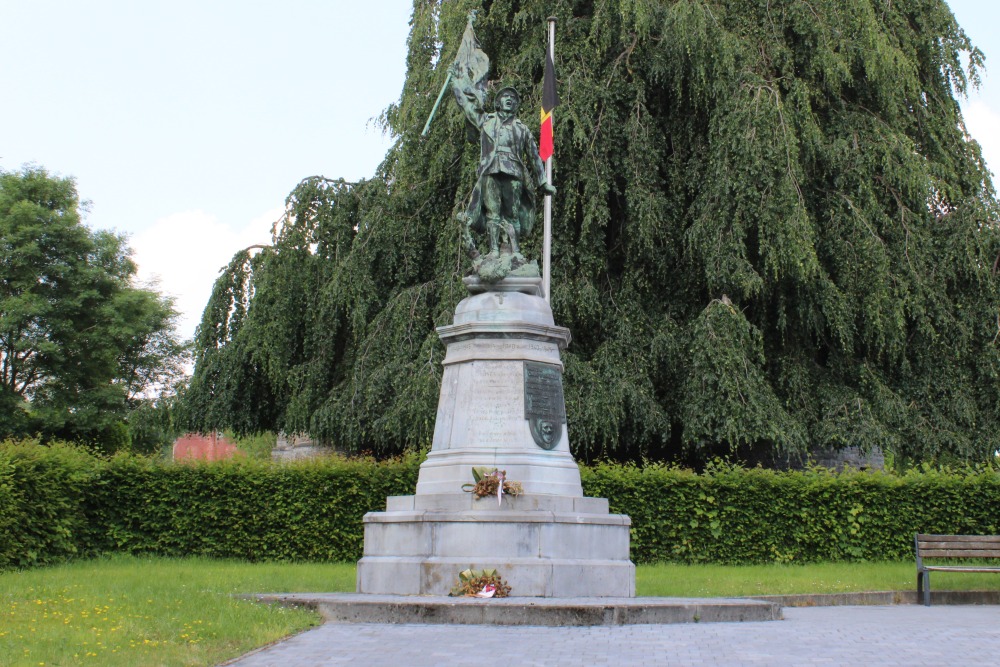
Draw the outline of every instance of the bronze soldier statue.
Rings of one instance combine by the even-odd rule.
[[[477,172],[477,180],[464,216],[466,225],[465,238],[471,254],[478,255],[472,242],[470,231],[486,232],[489,240],[490,254],[499,257],[501,240],[506,240],[513,255],[520,255],[519,239],[522,233],[529,234],[533,226],[535,210],[535,189],[540,188],[548,194],[554,194],[556,189],[547,182],[535,139],[527,126],[516,117],[520,104],[520,97],[514,88],[504,88],[497,92],[494,103],[495,112],[486,113],[478,103],[477,97],[469,91],[460,77],[453,77],[453,89],[457,101],[469,121],[480,130],[481,159]]]
[[[530,130],[516,115],[520,105],[520,96],[511,86],[500,89],[494,97],[494,112],[484,111],[485,81],[490,61],[480,49],[473,31],[474,15],[471,15],[456,61],[449,67],[449,78],[455,98],[470,124],[479,131],[481,154],[476,181],[465,212],[458,216],[464,223],[463,241],[477,271],[485,279],[498,279],[527,263],[520,250],[521,235],[530,233],[534,224],[536,188],[548,194],[554,194],[556,189],[547,182],[535,139]],[[481,259],[472,237],[472,231],[487,234],[490,254]],[[511,257],[505,257],[501,267],[496,264],[502,253]]]

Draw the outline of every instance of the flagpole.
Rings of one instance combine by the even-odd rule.
[[[550,289],[551,285],[551,272],[550,268],[551,252],[551,223],[552,201],[551,195],[546,194],[544,198],[543,251],[543,267],[542,288],[546,302],[551,305]],[[554,64],[554,45],[556,16],[547,18],[548,24],[549,57]],[[545,160],[545,171],[547,183],[552,184],[552,155]]]

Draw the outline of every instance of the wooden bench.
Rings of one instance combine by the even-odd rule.
[[[1000,536],[976,535],[943,535],[915,534],[915,548],[917,572],[917,586],[918,600],[922,595],[924,606],[930,606],[930,595],[929,572],[934,571],[961,572],[991,572],[1000,573],[1000,565],[977,565],[973,564],[957,565],[925,565],[922,559],[1000,559]]]

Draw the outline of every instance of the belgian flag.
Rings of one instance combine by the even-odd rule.
[[[539,154],[543,162],[554,153],[553,137],[552,112],[559,102],[556,87],[556,77],[551,54],[547,49],[544,74],[539,145]]]

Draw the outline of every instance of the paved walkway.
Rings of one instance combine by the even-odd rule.
[[[477,665],[543,666],[692,665],[828,665],[955,666],[1000,664],[1000,606],[899,606],[784,608],[785,621],[730,623],[558,628],[426,625],[326,624],[229,664],[234,667],[328,667],[348,664],[354,667],[437,667]]]

